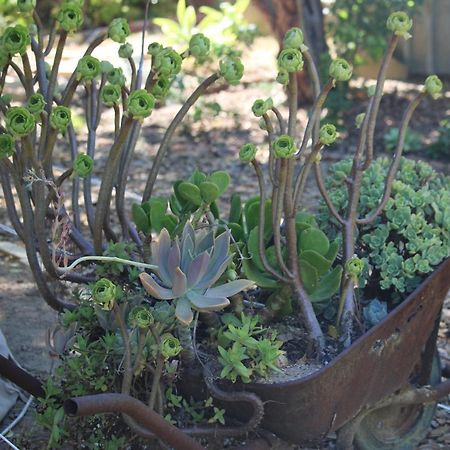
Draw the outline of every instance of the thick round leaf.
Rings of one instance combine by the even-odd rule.
[[[329,241],[326,235],[320,230],[316,228],[308,228],[300,233],[299,240],[299,251],[302,252],[308,250],[313,250],[322,255],[328,254],[329,246]]]
[[[203,183],[207,179],[206,175],[202,172],[196,169],[193,173],[189,179],[189,181],[199,187],[201,183]]]
[[[299,269],[302,281],[304,286],[307,293],[311,295],[316,289],[319,281],[319,277],[316,269],[310,264],[306,261],[301,261],[299,264]]]
[[[219,189],[216,184],[206,181],[207,182],[202,182],[200,185],[200,190],[201,196],[203,200],[206,204],[210,204],[214,202],[219,196],[220,195],[219,190]]]
[[[138,204],[134,203],[132,206],[132,214],[133,220],[136,225],[137,229],[146,235],[150,233],[151,229],[149,218],[142,207]]]
[[[300,262],[307,261],[311,265],[317,270],[319,276],[321,276],[328,272],[331,266],[331,262],[315,251],[311,250],[308,250],[301,253],[299,258]]]
[[[182,182],[178,187],[178,191],[180,195],[183,199],[188,201],[197,206],[201,206],[202,200],[201,193],[199,187],[194,184],[187,182]]]
[[[318,302],[330,299],[339,289],[341,281],[342,273],[342,266],[337,266],[330,272],[325,276],[321,278],[318,288],[312,293],[310,297],[313,302]]]
[[[242,264],[243,272],[247,278],[253,280],[258,287],[265,289],[275,289],[279,287],[279,283],[262,272],[248,259],[243,259]]]
[[[231,196],[230,203],[230,207],[229,222],[234,223],[239,223],[241,219],[242,213],[242,204],[241,199],[239,195],[235,193],[234,192]]]
[[[221,195],[225,192],[229,185],[231,180],[230,176],[227,172],[223,171],[217,171],[210,175],[209,179],[208,181],[213,183],[217,186],[219,193],[219,195]]]

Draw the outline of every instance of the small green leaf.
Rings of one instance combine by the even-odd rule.
[[[215,183],[206,181],[201,183],[199,187],[200,189],[200,193],[203,200],[206,204],[210,204],[214,202],[219,196],[220,194],[218,186]]]
[[[216,202],[212,202],[210,206],[210,210],[213,215],[215,219],[219,219],[220,217],[220,212]]]
[[[235,223],[239,223],[241,219],[242,215],[242,204],[241,199],[239,195],[235,193],[234,192],[231,196],[230,203],[230,207],[229,222]]]
[[[167,208],[167,204],[156,201],[151,205],[150,214],[150,222],[153,229],[159,234],[164,227],[162,221],[162,220],[165,215]]]
[[[331,266],[331,262],[313,250],[306,250],[301,253],[299,259],[301,264],[304,261],[308,262],[312,266],[317,270],[319,276],[324,275],[329,270]]]
[[[233,238],[236,242],[243,241],[245,237],[244,234],[244,232],[240,224],[230,222],[229,224],[228,222],[228,227],[231,231]]]
[[[209,176],[209,181],[213,183],[217,186],[219,191],[219,195],[221,195],[225,192],[229,185],[231,180],[230,176],[227,172],[223,171],[217,171],[213,173]]]
[[[308,228],[300,233],[299,240],[299,251],[302,252],[308,250],[313,250],[322,255],[325,255],[329,250],[329,241],[326,235],[320,230],[316,228]]]
[[[192,203],[197,206],[200,206],[202,202],[202,199],[199,187],[192,183],[186,182],[181,182],[178,187],[178,192],[183,199],[188,201]]]
[[[148,235],[151,230],[150,221],[142,206],[136,203],[132,204],[132,214],[133,220],[136,225],[137,229],[146,235]]]
[[[304,260],[299,263],[299,269],[302,281],[308,294],[312,294],[317,288],[319,282],[319,278],[317,270],[310,264]]]
[[[201,183],[205,182],[207,179],[206,175],[202,172],[197,169],[196,169],[189,179],[189,181],[199,187]]]
[[[244,259],[242,262],[242,267],[246,277],[247,278],[255,282],[255,284],[261,288],[266,289],[275,289],[279,286],[277,281],[269,277],[264,273],[262,273],[249,259]]]
[[[337,266],[330,272],[326,275],[320,279],[319,287],[309,296],[313,302],[319,302],[330,299],[339,289],[341,281],[342,273],[342,266]]]
[[[186,10],[186,0],[178,0],[176,12],[178,21],[181,25],[183,22]]]
[[[263,272],[265,272],[265,270],[260,257],[259,248],[259,227],[257,226],[250,231],[248,238],[247,245],[248,251],[253,263],[255,264],[257,268]]]
[[[323,256],[331,263],[329,264],[333,264],[334,260],[335,260],[338,253],[339,245],[340,244],[336,241],[334,241],[330,243],[329,249],[327,253]]]

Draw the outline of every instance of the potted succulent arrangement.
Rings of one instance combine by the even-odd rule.
[[[336,84],[349,81],[353,67],[342,58],[333,59],[323,88],[300,28],[288,30],[278,60],[277,82],[287,87],[289,109],[286,120],[270,98],[256,100],[252,109],[266,135],[270,154],[267,169],[260,166],[254,144],[243,145],[239,159],[252,165],[259,183],[259,196],[244,201],[233,193],[226,216],[219,210],[220,198],[229,188],[230,176],[222,170],[207,174],[200,170],[174,184],[171,198],[153,196],[155,181],[175,131],[192,106],[215,82],[238,84],[245,68],[235,55],[222,58],[218,71],[204,80],[188,98],[166,130],[147,179],[141,202],[127,208],[125,194],[130,166],[140,131],[158,102],[164,99],[185,58],[193,57],[199,62],[207,60],[211,42],[201,34],[192,35],[188,49],[180,54],[157,43],[149,44],[150,66],[147,74],[143,49],[136,66],[126,20],[118,18],[91,43],[64,87],[58,74],[67,37],[81,27],[83,16],[80,1],[65,1],[59,8],[54,28],[47,39],[32,1],[17,1],[31,25],[8,27],[2,34],[0,52],[0,168],[2,187],[11,223],[26,247],[28,259],[39,290],[49,305],[61,312],[61,323],[50,337],[52,352],[60,361],[45,385],[37,420],[50,431],[49,447],[58,448],[62,439],[73,439],[73,419],[63,413],[81,415],[117,411],[122,416],[92,416],[76,423],[86,447],[127,448],[130,431],[142,440],[160,438],[176,448],[203,448],[189,436],[235,436],[247,433],[260,425],[297,444],[312,441],[339,429],[339,448],[413,448],[428,427],[437,399],[449,390],[448,386],[414,388],[439,381],[438,361],[434,358],[436,327],[448,283],[450,244],[450,181],[425,164],[401,158],[405,134],[414,111],[425,96],[439,96],[443,83],[434,75],[427,78],[422,92],[412,99],[404,114],[393,159],[374,159],[374,134],[387,68],[399,40],[408,37],[413,21],[402,11],[390,15],[386,26],[392,34],[366,111],[355,118],[361,135],[353,156],[332,166],[326,179],[321,170],[321,153],[338,138],[335,126],[322,120],[323,103]],[[115,125],[114,140],[106,159],[96,203],[93,199],[97,131],[107,107]],[[301,139],[297,130],[297,74],[306,62],[314,83],[315,101]],[[128,62],[131,76],[128,82],[123,70],[93,56],[94,51],[108,38],[120,44],[118,55]],[[84,90],[84,111],[87,126],[86,153],[79,152],[80,143],[71,118],[77,90]],[[324,202],[312,213],[304,207],[305,184],[312,171]],[[14,71],[26,94],[23,107],[5,90],[8,71]],[[79,283],[72,302],[62,301],[53,281]],[[56,144],[69,148],[70,166],[57,175]],[[52,66],[45,62],[57,42]],[[381,433],[376,424],[389,423]],[[31,68],[30,48],[36,62]],[[245,421],[236,425],[230,416]],[[146,22],[141,43],[144,50]]]

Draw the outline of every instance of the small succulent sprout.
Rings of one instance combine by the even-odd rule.
[[[257,148],[254,144],[250,143],[246,143],[248,144],[245,144],[240,148],[239,155],[240,160],[244,162],[250,162],[254,160],[257,152]]]
[[[128,106],[127,111],[131,116],[133,118],[140,120],[150,116],[154,107],[155,103],[155,99],[152,94],[148,93],[145,89],[142,89],[131,92],[128,98]]]
[[[130,29],[127,20],[123,18],[115,18],[110,24],[108,28],[108,36],[114,41],[118,43],[124,43],[130,34]]]
[[[283,40],[283,48],[287,49],[288,48],[299,49],[303,46],[304,42],[304,38],[303,33],[301,29],[297,27],[292,27],[294,28],[289,29],[286,33]]]
[[[273,101],[271,97],[270,97],[265,100],[261,99],[257,99],[253,104],[252,109],[253,114],[257,117],[261,117],[269,111],[273,106]]]
[[[210,48],[210,41],[203,33],[197,33],[199,34],[194,34],[191,38],[189,42],[189,53],[197,59],[204,59],[209,54]]]
[[[281,135],[274,140],[273,145],[273,149],[276,157],[281,158],[292,158],[296,152],[296,148],[294,140],[291,136],[287,135]]]
[[[289,83],[289,73],[287,70],[280,68],[279,68],[276,80],[279,84],[281,84],[285,86]]]
[[[329,76],[337,81],[347,81],[351,78],[352,74],[353,68],[345,59],[341,58],[335,58],[331,63],[329,69]]]
[[[106,106],[110,107],[118,103],[121,97],[121,86],[120,86],[116,84],[107,84],[102,88],[101,93],[101,100]]]
[[[75,174],[80,177],[83,178],[90,174],[94,167],[94,162],[92,158],[88,155],[84,153],[77,154],[77,156],[73,164],[73,169]]]
[[[443,89],[443,84],[439,77],[435,75],[431,75],[426,78],[424,85],[424,91],[431,96],[432,96],[433,99],[437,99],[441,94]]]
[[[327,146],[332,144],[336,141],[337,137],[337,132],[336,127],[332,124],[327,123],[323,125],[320,129],[319,137],[320,143]]]
[[[123,43],[119,48],[118,53],[119,57],[127,59],[132,57],[133,52],[133,48],[131,44],[129,43]]]
[[[159,73],[167,76],[171,76],[175,75],[179,73],[181,69],[182,59],[180,55],[175,50],[170,47],[167,47],[158,52],[154,57],[153,68]]]
[[[30,96],[27,102],[27,107],[28,109],[35,117],[40,115],[44,110],[46,103],[42,94],[38,93],[35,93]]]
[[[28,13],[34,10],[34,9],[36,5],[36,0],[17,0],[17,7],[20,12],[24,13]]]
[[[131,326],[144,329],[147,328],[155,322],[154,318],[149,308],[143,305],[139,305],[134,307],[129,314],[128,320]]]
[[[150,44],[149,45],[147,51],[148,54],[152,56],[156,56],[159,52],[163,50],[164,47],[159,43],[158,42],[154,42]]]
[[[345,269],[347,274],[351,277],[357,279],[362,272],[364,268],[364,261],[356,256],[354,256],[348,260],[345,265]]]
[[[35,120],[33,115],[26,108],[22,107],[12,107],[7,110],[5,118],[6,128],[9,134],[15,137],[24,137],[30,134],[34,130],[35,126]]]
[[[151,92],[154,97],[158,99],[162,99],[166,97],[169,91],[171,85],[171,81],[169,77],[164,75],[160,74],[157,80],[151,89]]]
[[[0,161],[5,158],[8,158],[12,156],[15,152],[15,146],[13,137],[9,134],[5,133],[1,133],[0,136]]]
[[[363,123],[366,116],[366,113],[363,112],[359,114],[355,117],[355,125],[357,129],[360,129]]]
[[[178,355],[182,351],[182,347],[179,339],[174,336],[170,333],[166,333],[161,336],[160,346],[160,350],[163,357],[167,359],[172,358]]]
[[[50,119],[49,119],[51,127],[63,133],[64,133],[71,122],[71,112],[69,108],[64,106],[57,106],[50,112]]]
[[[278,57],[278,65],[279,69],[282,69],[290,73],[300,71],[304,68],[303,67],[304,63],[302,54],[298,49],[292,48],[284,48],[280,53]]]
[[[88,81],[92,80],[98,76],[101,72],[101,64],[99,60],[91,55],[86,55],[81,58],[78,63],[76,71],[77,75],[76,75],[78,80],[83,80]]]
[[[237,85],[240,81],[243,75],[244,71],[244,67],[239,57],[231,56],[227,56],[220,61],[219,66],[219,72],[221,76],[225,79],[225,81],[231,85]]]
[[[114,68],[114,67],[109,61],[103,60],[102,60],[100,64],[101,68],[101,73],[104,74],[108,75]]]
[[[411,36],[409,32],[413,25],[413,21],[408,15],[408,14],[402,11],[398,11],[389,15],[386,24],[387,28],[391,31],[396,35],[404,38],[405,39],[409,39]]]
[[[363,308],[363,313],[364,321],[371,327],[376,325],[382,321],[388,314],[387,307],[387,303],[383,302],[378,299],[374,299],[369,302],[369,304]]]
[[[92,297],[95,304],[105,311],[109,311],[113,309],[115,302],[118,297],[118,288],[113,282],[106,278],[102,278],[95,283],[92,289]]]
[[[30,33],[26,27],[22,25],[18,25],[12,26],[6,28],[2,37],[1,42],[3,48],[6,53],[12,56],[15,55],[24,55],[26,52],[28,47],[31,43]]]
[[[201,312],[218,311],[229,305],[229,297],[250,286],[253,282],[246,280],[237,280],[217,286],[213,286],[226,270],[232,257],[229,253],[230,241],[230,232],[226,231],[214,239],[214,232],[202,230],[195,232],[190,223],[187,223],[183,230],[182,236],[171,243],[170,236],[166,229],[162,230],[157,241],[152,243],[152,262],[158,266],[157,275],[159,279],[158,281],[146,273],[140,273],[140,279],[146,291],[156,299],[165,300],[175,300],[176,304],[175,313],[176,318],[183,324],[188,325],[193,321],[193,309]]]
[[[122,68],[113,68],[107,72],[107,80],[109,83],[121,86],[124,86],[126,82],[126,78],[123,72]]]
[[[67,2],[63,3],[57,15],[57,21],[63,30],[70,33],[76,31],[80,28],[83,23],[84,19],[82,9],[80,5],[75,2]]]

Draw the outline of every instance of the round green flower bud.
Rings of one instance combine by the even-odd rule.
[[[270,97],[265,100],[259,99],[255,101],[252,107],[252,111],[256,117],[261,117],[269,111],[273,106],[273,101],[271,97]]]
[[[413,20],[408,16],[408,14],[402,11],[398,11],[391,14],[388,18],[386,24],[387,28],[395,34],[395,35],[403,37],[406,39],[410,38],[409,30],[411,29],[413,24]]]
[[[125,85],[126,81],[125,75],[123,74],[123,70],[120,68],[115,68],[113,67],[107,74],[107,79],[109,83],[121,86],[122,87]]]
[[[276,80],[279,83],[285,86],[289,83],[289,73],[287,70],[283,69],[279,69]]]
[[[245,144],[240,148],[239,155],[240,160],[244,162],[250,162],[254,160],[257,152],[257,148],[254,144],[248,143],[246,144]]]
[[[129,318],[129,322],[132,327],[143,328],[147,328],[154,323],[154,318],[150,310],[145,306],[136,306],[130,311]]]
[[[171,84],[171,80],[167,76],[160,74],[158,78],[158,79],[154,85],[151,90],[152,95],[156,98],[158,99],[162,99],[166,97],[169,91]]]
[[[101,69],[101,73],[104,74],[109,75],[107,74],[113,70],[114,70],[114,66],[108,61],[103,60],[100,64]]]
[[[36,0],[17,0],[17,7],[20,12],[27,13],[33,11],[36,5]]]
[[[210,41],[203,33],[199,33],[192,36],[189,42],[189,53],[197,59],[205,58],[208,54],[210,50]]]
[[[357,129],[360,129],[364,121],[366,115],[367,114],[363,112],[363,113],[358,114],[355,119],[355,125]]]
[[[73,169],[75,174],[80,177],[83,178],[90,174],[94,167],[94,162],[92,158],[88,155],[84,153],[77,154],[77,156],[73,164]]]
[[[166,333],[161,336],[160,347],[161,353],[166,359],[177,356],[181,352],[182,348],[179,340],[170,333]]]
[[[151,115],[153,109],[155,104],[155,98],[149,93],[145,89],[142,89],[131,92],[128,98],[128,107],[127,112],[134,118],[139,119],[143,119]]]
[[[336,141],[337,135],[336,127],[332,124],[324,124],[320,129],[319,139],[320,141],[323,145],[330,145]]]
[[[8,158],[11,156],[15,153],[15,149],[14,140],[12,136],[8,134],[4,133],[0,133],[0,160],[5,159],[3,158]]]
[[[303,57],[300,51],[296,49],[292,48],[287,48],[282,50],[278,57],[278,65],[279,69],[282,69],[288,72],[294,72],[302,70],[304,64]]]
[[[92,290],[92,297],[95,303],[99,306],[105,311],[109,311],[113,309],[118,292],[118,288],[113,282],[106,278],[102,278],[95,283]]]
[[[431,75],[426,78],[424,85],[424,91],[435,99],[439,97],[442,92],[443,88],[443,84],[439,77],[435,75]]]
[[[159,52],[163,50],[164,47],[159,43],[158,42],[154,42],[150,44],[149,44],[148,48],[147,53],[152,56],[156,56]]]
[[[348,260],[345,265],[345,269],[347,274],[353,278],[357,278],[360,275],[364,268],[364,261],[356,256],[354,256]]]
[[[119,57],[127,59],[131,57],[133,53],[133,49],[132,45],[128,43],[123,43],[119,48],[118,53]]]
[[[28,135],[34,130],[35,126],[35,120],[33,115],[26,108],[22,107],[12,107],[7,110],[5,119],[7,131],[14,137],[23,137]]]
[[[101,99],[102,101],[105,105],[110,107],[118,103],[121,97],[121,87],[118,85],[111,84],[107,84],[102,88],[101,95]]]
[[[243,75],[244,71],[244,67],[241,61],[238,57],[229,56],[222,59],[219,64],[219,72],[222,77],[231,85],[237,85],[240,81]]]
[[[291,136],[287,135],[282,135],[274,140],[273,145],[273,149],[276,157],[281,158],[290,158],[294,156],[296,149],[294,140]]]
[[[108,30],[108,36],[114,41],[120,43],[125,43],[126,39],[130,34],[130,29],[127,20],[123,18],[115,18],[110,24]]]
[[[301,47],[304,43],[304,38],[303,33],[301,29],[297,27],[292,27],[294,28],[289,29],[286,33],[283,40],[283,48],[289,48],[300,49]]]
[[[60,24],[61,28],[68,32],[74,32],[78,30],[81,26],[84,20],[83,13],[81,7],[75,2],[66,2],[68,3],[63,3],[57,15],[57,20]]]
[[[51,127],[61,132],[65,132],[71,121],[71,113],[70,109],[64,106],[57,106],[51,111],[49,120]]]
[[[329,76],[337,81],[347,81],[351,78],[353,69],[351,65],[343,58],[337,58],[331,62],[329,69]]]
[[[176,51],[169,47],[163,49],[154,55],[154,59],[153,68],[159,73],[167,76],[171,76],[175,75],[179,73],[181,69],[182,59],[180,55]]]
[[[1,43],[3,48],[5,52],[11,55],[23,55],[27,52],[27,47],[31,44],[31,40],[29,32],[27,28],[21,25],[17,25],[13,27],[7,27],[2,37]]]
[[[42,94],[38,93],[31,95],[27,102],[27,107],[28,109],[35,117],[40,115],[44,110],[46,103]]]
[[[81,58],[78,63],[76,71],[78,80],[82,80],[89,81],[97,77],[101,72],[101,65],[100,61],[96,58],[90,55],[86,55]]]

